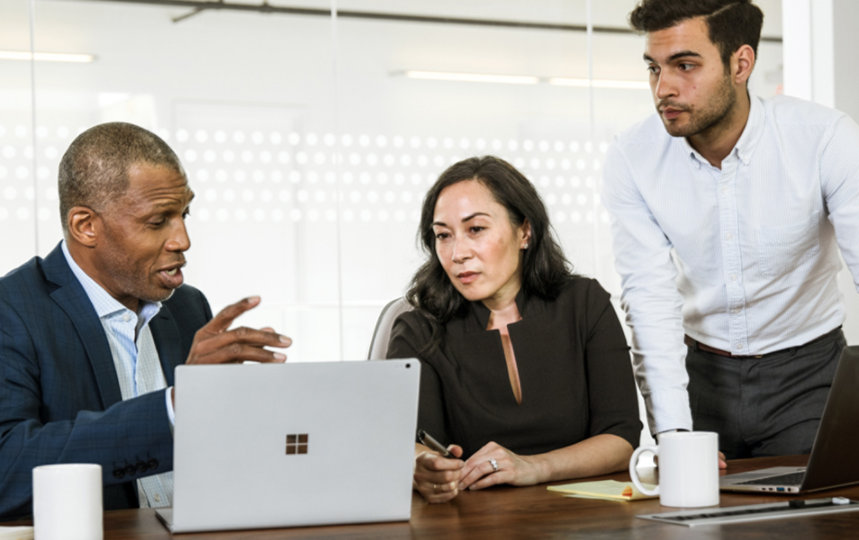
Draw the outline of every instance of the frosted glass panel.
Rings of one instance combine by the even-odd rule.
[[[0,243],[0,272],[8,271],[33,255],[47,253],[60,239],[55,170],[63,151],[78,132],[96,123],[113,120],[131,121],[160,133],[180,155],[196,195],[188,222],[192,241],[186,278],[205,292],[216,310],[248,294],[262,294],[263,304],[240,320],[244,325],[273,325],[295,338],[288,355],[293,362],[365,358],[378,311],[390,299],[402,295],[423,256],[416,244],[416,228],[423,194],[444,168],[465,157],[492,153],[510,161],[537,185],[567,256],[579,272],[596,277],[613,293],[618,294],[607,217],[597,196],[604,154],[614,135],[652,111],[641,54],[643,39],[625,29],[631,1],[503,0],[496,2],[357,0],[336,2],[342,16],[332,16],[330,1],[270,1],[271,6],[310,8],[316,14],[270,13],[221,9],[194,14],[190,7],[106,1],[8,0],[0,3],[0,49],[94,54],[92,63],[0,61]],[[776,37],[762,44],[753,91],[766,95],[777,92],[781,79],[779,31],[780,2],[762,2],[768,18],[764,34]],[[528,84],[411,78],[413,71],[524,77]],[[640,88],[575,87],[554,84],[556,78],[622,81]],[[351,10],[370,13],[361,18],[347,16]],[[585,32],[590,13],[593,33]]]

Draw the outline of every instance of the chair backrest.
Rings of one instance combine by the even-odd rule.
[[[377,321],[368,353],[368,360],[385,359],[393,324],[396,318],[401,314],[413,309],[405,298],[401,297],[391,301],[383,307]]]

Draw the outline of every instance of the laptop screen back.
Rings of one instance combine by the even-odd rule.
[[[804,491],[855,483],[859,482],[859,461],[855,456],[859,443],[859,347],[845,347],[840,358],[809,460],[805,480],[802,487]]]
[[[408,520],[410,512],[420,364],[417,360],[251,365],[182,366],[176,370],[173,532]]]

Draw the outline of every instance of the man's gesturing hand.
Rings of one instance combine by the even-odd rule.
[[[224,308],[210,321],[196,332],[186,364],[204,364],[237,363],[245,361],[264,362],[284,362],[287,356],[280,352],[270,351],[264,347],[287,348],[293,341],[288,337],[277,333],[271,328],[256,329],[244,327],[229,329],[234,320],[243,313],[259,305],[261,299],[256,295],[241,300]]]

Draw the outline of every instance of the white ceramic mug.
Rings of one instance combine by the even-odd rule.
[[[718,451],[718,434],[714,432],[670,432],[659,435],[659,443],[657,447],[646,446],[637,448],[630,459],[629,471],[631,479],[638,490],[647,495],[659,495],[661,505],[676,507],[696,507],[715,506],[719,504]],[[640,453],[651,452],[658,460],[659,485],[653,490],[645,488],[640,481],[636,467]]]
[[[35,540],[103,540],[102,475],[102,467],[97,464],[56,464],[39,466],[33,469],[33,512]]]

